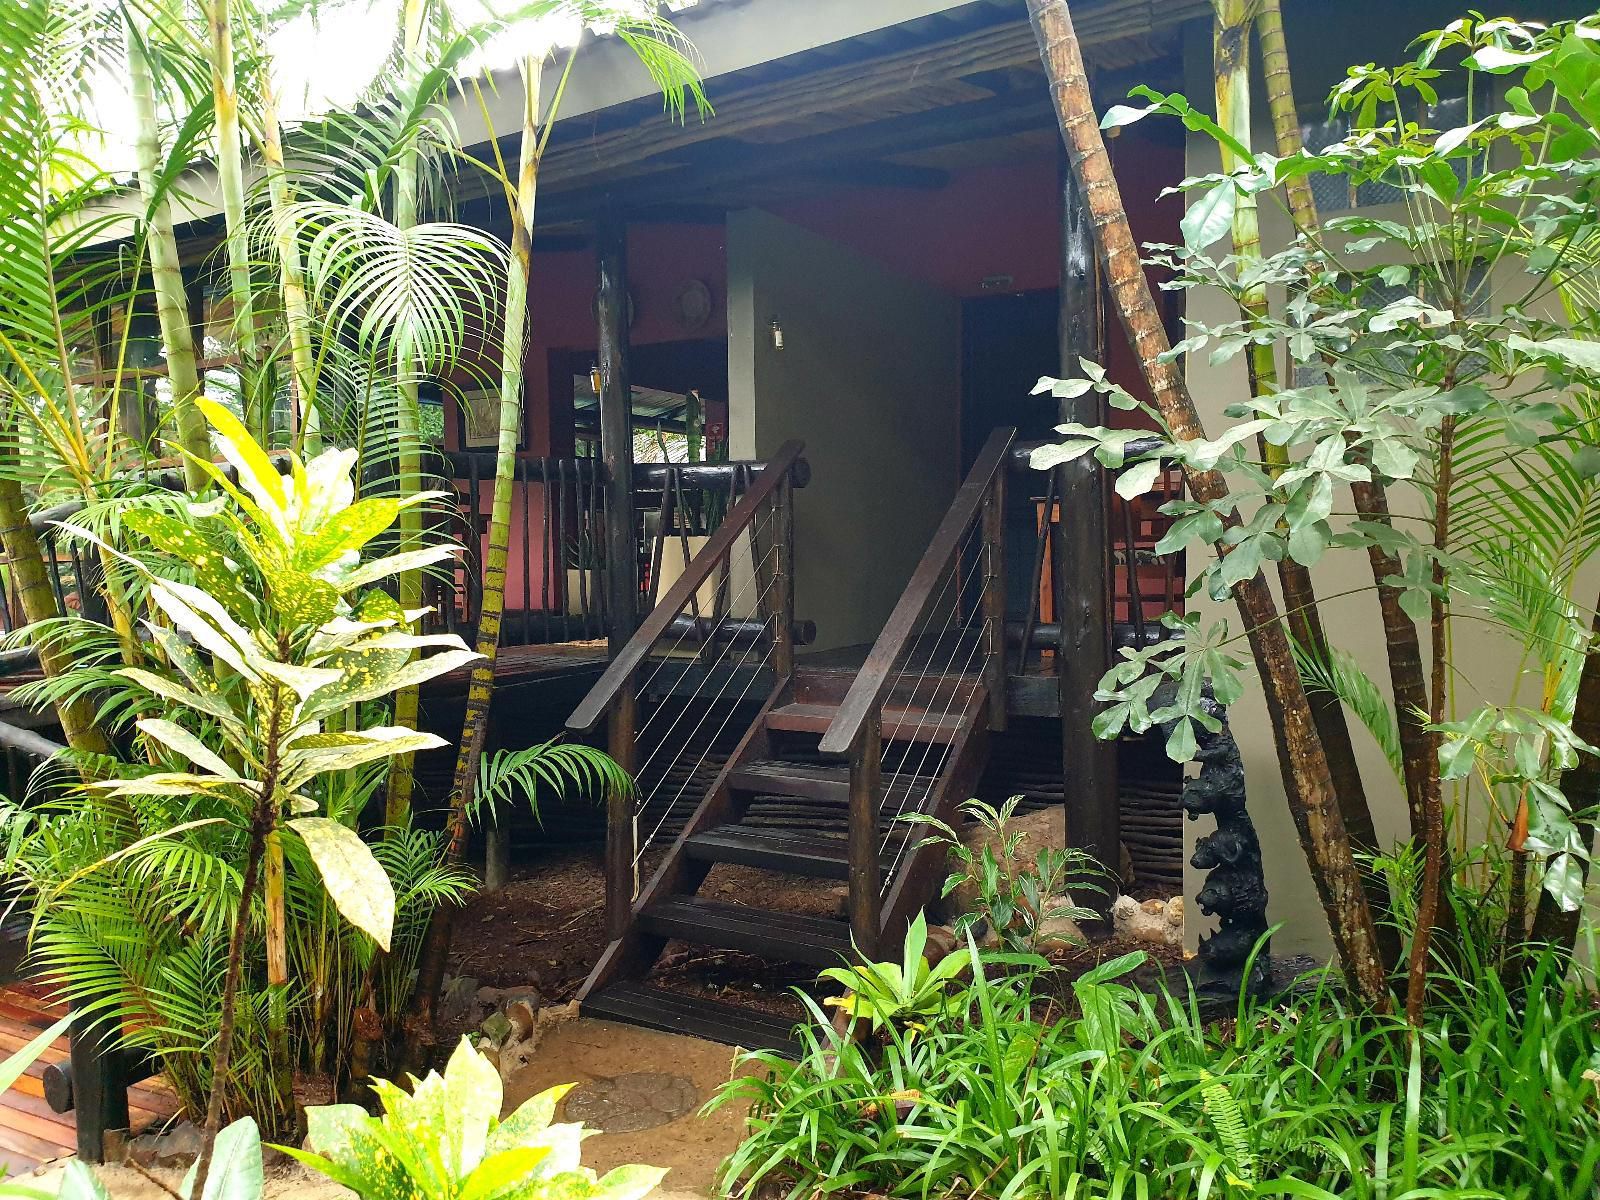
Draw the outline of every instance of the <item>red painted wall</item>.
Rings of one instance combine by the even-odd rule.
[[[999,290],[1020,292],[1055,287],[1059,279],[1060,231],[1058,168],[1054,155],[1010,164],[962,170],[938,191],[870,188],[831,192],[774,208],[775,214],[960,299],[984,294],[984,280],[1010,276]],[[720,226],[638,225],[629,232],[630,286],[636,308],[631,338],[637,345],[726,336],[726,245]],[[525,361],[527,454],[571,453],[566,414],[551,414],[548,361],[552,350],[592,351],[596,340],[592,306],[597,276],[592,251],[535,254],[529,301],[530,340]],[[1158,194],[1183,176],[1183,147],[1148,139],[1135,127],[1113,142],[1113,161],[1137,240],[1177,242],[1182,200]],[[676,319],[674,299],[680,287],[693,278],[705,283],[713,297],[713,314],[701,328],[686,331]],[[1108,368],[1112,377],[1137,395],[1143,392],[1137,364],[1125,340],[1114,326],[1108,336]],[[530,528],[538,528],[543,516],[539,497],[514,497],[513,529],[521,528],[523,501],[531,498]],[[513,551],[507,595],[514,607],[523,592],[521,552]],[[498,363],[480,356],[470,367],[482,379],[495,379]],[[446,401],[447,445],[456,446],[458,423],[453,403]],[[1139,414],[1115,413],[1117,422],[1141,422]],[[543,580],[530,581],[536,597]]]

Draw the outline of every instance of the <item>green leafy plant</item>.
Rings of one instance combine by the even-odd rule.
[[[502,1085],[498,1072],[464,1038],[450,1057],[443,1075],[433,1072],[414,1082],[411,1093],[382,1079],[373,1084],[383,1111],[377,1117],[352,1104],[309,1108],[307,1149],[278,1148],[356,1193],[363,1200],[638,1200],[653,1191],[665,1174],[664,1169],[627,1165],[600,1176],[580,1163],[580,1143],[585,1131],[579,1123],[554,1123],[556,1107],[569,1088],[559,1086],[536,1095],[501,1121]]]
[[[1063,937],[1049,928],[1051,922],[1089,920],[1097,913],[1071,902],[1071,890],[1104,891],[1095,881],[1104,871],[1081,850],[1040,847],[1030,859],[1025,854],[1026,835],[1013,824],[1023,797],[1016,796],[997,808],[974,798],[963,803],[959,811],[982,831],[977,839],[966,838],[942,819],[926,814],[906,814],[901,820],[933,830],[923,844],[942,845],[959,867],[946,880],[942,892],[946,899],[962,887],[975,891],[973,910],[958,916],[955,927],[959,933],[983,924],[1009,950],[1026,954],[1037,953],[1048,936],[1053,940]]]
[[[747,1137],[723,1165],[718,1187],[726,1195],[803,1197],[843,1192],[904,1198],[1056,1196],[1108,1200],[1142,1195],[1184,1200],[1290,1195],[1321,1200],[1577,1200],[1591,1196],[1600,1154],[1594,1063],[1600,1035],[1593,1020],[1592,980],[1568,975],[1557,956],[1545,955],[1533,968],[1541,1001],[1524,1004],[1468,946],[1467,960],[1421,1029],[1350,1007],[1326,974],[1306,981],[1284,1004],[1244,997],[1232,1009],[1208,1011],[1190,989],[1138,988],[1127,977],[1144,959],[1139,953],[1099,965],[1072,982],[1064,1003],[1035,970],[997,972],[969,942],[970,976],[914,1038],[890,1026],[877,1044],[863,1044],[828,1023],[825,1011],[812,1003],[796,1061],[759,1053],[712,1103],[749,1105]]]
[[[240,1023],[262,1035],[248,1039],[247,1053],[267,1053],[273,1062],[270,1113],[287,1104],[289,955],[287,862],[300,857],[345,922],[388,951],[397,911],[393,884],[337,799],[349,773],[443,741],[402,727],[369,723],[373,703],[403,685],[435,677],[474,657],[454,636],[416,636],[407,629],[418,613],[407,613],[375,585],[400,570],[452,555],[450,546],[420,548],[365,562],[361,551],[394,523],[400,511],[427,496],[354,498],[353,451],[330,450],[305,463],[290,454],[284,475],[231,413],[208,400],[199,401],[238,483],[212,462],[201,465],[220,493],[213,501],[189,502],[185,521],[151,509],[130,511],[122,521],[142,542],[140,554],[112,551],[141,578],[152,614],[146,625],[155,662],[117,669],[118,676],[141,690],[143,715],[135,723],[147,757],[87,786],[87,793],[112,812],[141,802],[186,807],[203,798],[204,815],[159,827],[60,881],[36,871],[41,920],[84,879],[125,863],[141,872],[217,870],[222,900],[205,914],[213,934],[225,932],[225,954],[215,936],[177,947],[167,970],[178,967],[216,996],[214,1058],[209,1063],[207,1123],[215,1131],[225,1110],[240,1106],[229,1090],[231,1058]],[[67,937],[43,941],[41,955],[92,1009],[138,1010],[114,954],[78,958],[67,915]],[[267,962],[265,1011],[235,1005],[244,979],[244,947],[256,917],[259,886]],[[166,868],[178,834],[205,830],[228,839],[239,856]],[[129,895],[119,873],[97,881],[101,920],[110,920],[118,905],[171,907],[170,898]],[[107,544],[79,526],[68,531],[99,546]],[[41,837],[58,840],[63,831],[41,827]],[[92,845],[100,831],[79,826]]]
[[[875,1031],[891,1025],[912,1032],[946,1012],[952,985],[968,965],[964,956],[952,953],[931,965],[924,953],[928,939],[925,915],[918,913],[906,933],[901,961],[868,962],[821,971],[820,977],[846,987],[846,994],[826,1000],[854,1021],[865,1020]]]

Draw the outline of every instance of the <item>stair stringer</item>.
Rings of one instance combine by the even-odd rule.
[[[627,931],[609,943],[576,996],[579,1003],[621,978],[643,978],[660,955],[667,940],[639,929],[639,914],[652,903],[671,895],[695,892],[709,870],[709,864],[694,859],[685,851],[688,840],[701,831],[738,818],[739,800],[730,785],[731,775],[746,763],[766,756],[770,737],[766,727],[766,715],[786,697],[793,683],[788,676],[779,679],[744,735],[668,851],[660,866],[632,903]]]
[[[972,797],[989,759],[988,697],[986,689],[979,687],[969,697],[937,784],[922,810],[950,823],[959,804]],[[889,886],[879,919],[879,944],[885,957],[897,957],[905,932],[917,913],[935,898],[948,872],[948,853],[941,845],[924,845],[913,843]]]

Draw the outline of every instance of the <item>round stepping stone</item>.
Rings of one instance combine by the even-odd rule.
[[[698,1092],[691,1080],[682,1076],[656,1072],[635,1072],[612,1077],[602,1077],[580,1085],[569,1093],[565,1101],[565,1117],[606,1133],[632,1133],[659,1127],[692,1111],[699,1102]]]

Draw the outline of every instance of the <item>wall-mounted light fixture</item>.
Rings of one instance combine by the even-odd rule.
[[[589,379],[592,391],[598,397],[601,392],[603,381],[602,375],[597,363],[592,365],[589,374]]]
[[[773,350],[782,351],[785,347],[785,336],[783,328],[779,319],[775,317],[770,321],[770,328]]]

